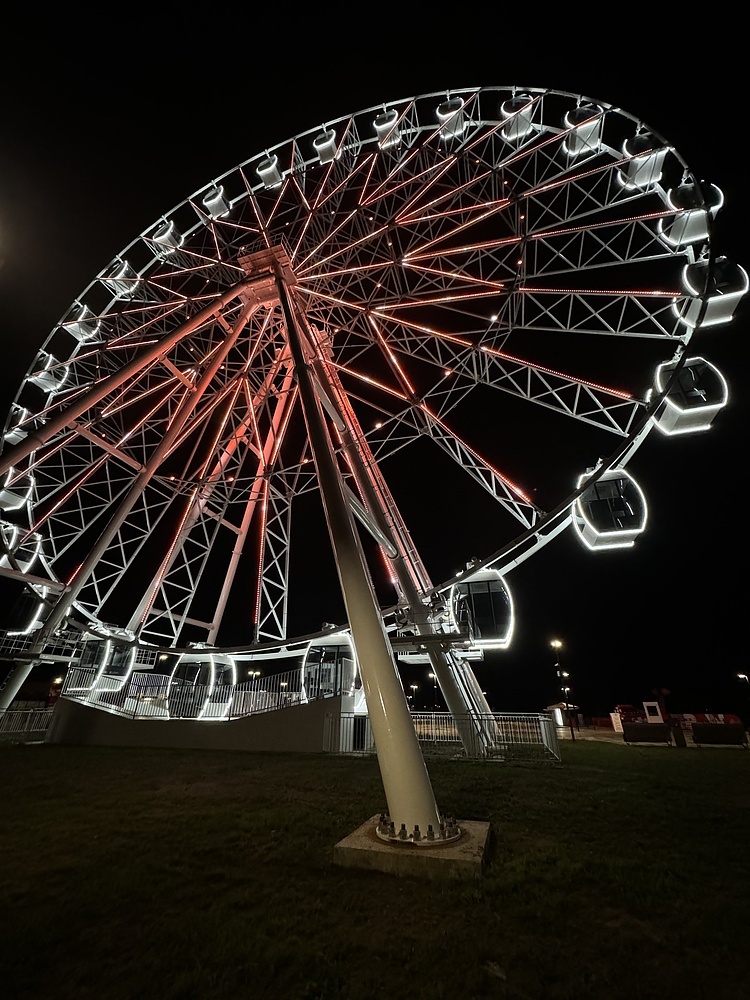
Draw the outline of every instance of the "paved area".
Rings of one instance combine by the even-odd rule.
[[[667,744],[649,744],[645,743],[625,744],[622,734],[609,730],[589,728],[582,728],[575,731],[574,740],[579,741],[587,741],[612,743],[624,746],[635,745],[643,747],[650,746],[663,746]],[[699,749],[707,747],[708,743],[696,745],[692,740],[690,733],[685,732],[685,745],[689,748]],[[572,739],[570,728],[558,728],[558,740],[563,741],[568,741]],[[711,749],[715,748],[733,750],[744,749],[735,745],[711,744]]]
[[[583,740],[623,744],[623,738],[621,733],[616,733],[612,730],[597,729],[591,728],[584,728],[575,731],[575,740]],[[558,740],[572,740],[570,728],[560,729],[558,731]]]

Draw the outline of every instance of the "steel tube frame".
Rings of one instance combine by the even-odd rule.
[[[419,577],[420,571],[429,585],[429,579],[421,562],[415,567],[406,556],[400,539],[408,533],[394,500],[381,476],[377,475],[377,465],[353,413],[347,404],[345,392],[335,372],[319,361],[313,365],[317,377],[329,391],[330,398],[336,402],[343,430],[344,444],[355,478],[377,527],[394,545],[396,556],[388,556],[403,597],[409,607],[418,635],[434,635],[435,631],[419,590]],[[489,715],[491,711],[482,695],[480,704],[476,704],[476,691],[471,690],[470,677],[461,676],[468,690],[463,691],[455,675],[460,672],[460,664],[454,664],[444,650],[432,647],[427,650],[430,662],[460,735],[464,751],[469,754],[475,749],[477,736],[484,737],[482,726],[476,717],[477,713]],[[472,674],[475,689],[480,688]],[[389,521],[393,531],[388,526]]]
[[[145,350],[120,370],[107,377],[64,407],[59,413],[0,456],[0,476],[26,458],[89,409],[147,365],[166,353],[176,344],[214,316],[226,305],[243,293],[247,293],[252,283],[245,281],[235,285],[178,327],[175,331]]]
[[[8,707],[35,665],[37,657],[56,628],[61,624],[86,581],[173,445],[199,401],[210,386],[218,370],[257,306],[257,302],[251,301],[245,308],[223,343],[221,350],[217,351],[193,391],[186,396],[180,404],[170,425],[142,471],[137,476],[104,530],[48,616],[37,640],[30,651],[30,662],[16,665],[0,691],[0,710]]]

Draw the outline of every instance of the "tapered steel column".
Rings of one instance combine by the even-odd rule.
[[[356,651],[390,817],[397,831],[403,826],[410,837],[416,826],[423,837],[431,826],[437,840],[440,836],[440,815],[383,623],[335,458],[286,287],[279,275],[279,292],[300,391],[300,398],[317,473],[329,532],[353,641]]]

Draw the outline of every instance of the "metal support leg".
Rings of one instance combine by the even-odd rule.
[[[416,843],[429,842],[428,834],[438,840],[445,834],[436,802],[369,576],[307,361],[302,346],[296,321],[285,285],[279,276],[279,291],[300,390],[300,397],[317,472],[328,526],[344,600],[356,650],[391,822],[398,838]],[[451,828],[451,840],[459,832]]]

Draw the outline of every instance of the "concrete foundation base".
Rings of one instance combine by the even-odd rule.
[[[408,843],[404,844],[392,843],[381,840],[375,832],[380,815],[376,815],[363,824],[359,828],[335,845],[334,852],[334,863],[343,867],[381,871],[398,875],[437,879],[449,879],[480,878],[483,873],[489,847],[490,823],[474,821],[457,821],[462,833],[459,839],[444,846],[422,847]]]

